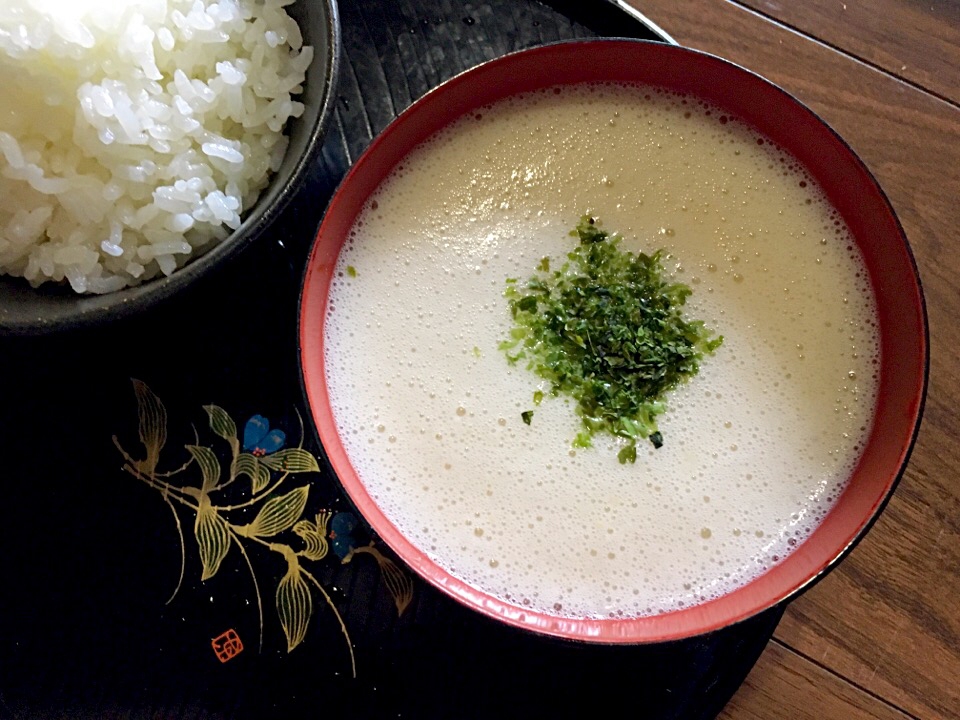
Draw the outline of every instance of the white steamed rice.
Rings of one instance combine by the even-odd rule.
[[[33,286],[66,279],[77,293],[106,293],[173,271],[195,254],[229,235],[280,165],[288,143],[283,131],[287,119],[300,116],[305,107],[290,97],[300,92],[313,51],[304,46],[298,25],[283,9],[294,0],[0,0],[0,272],[25,277]]]

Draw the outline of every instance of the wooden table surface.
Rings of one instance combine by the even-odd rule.
[[[930,384],[921,432],[903,480],[879,521],[852,554],[828,577],[792,604],[760,661],[721,717],[727,720],[906,718],[960,719],[960,443],[960,351],[960,12],[958,0],[630,0],[632,5],[659,24],[681,44],[721,55],[776,82],[816,111],[845,138],[879,179],[901,220],[918,262],[928,310],[931,345]]]

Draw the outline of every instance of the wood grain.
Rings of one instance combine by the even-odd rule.
[[[954,0],[928,0],[913,2],[902,0],[753,0],[736,0],[742,4],[852,54],[889,72],[956,102],[960,102],[960,5]]]
[[[721,714],[718,720],[772,720],[776,718],[788,718],[792,720],[822,720],[826,718],[843,718],[847,720],[906,720],[909,716],[888,704],[864,692],[773,640],[769,645],[743,685]]]
[[[947,102],[724,0],[633,0],[640,11],[652,17],[681,43],[719,54],[755,70],[792,92],[827,120],[863,158],[888,193],[914,249],[926,295],[931,333],[931,378],[925,418],[911,462],[892,501],[874,529],[841,566],[791,607],[776,637],[832,671],[919,718],[960,718],[960,495],[960,445],[960,374],[957,363],[960,340],[960,255],[956,233],[960,223],[960,111]],[[957,72],[946,58],[940,73]],[[783,717],[778,710],[765,717]]]

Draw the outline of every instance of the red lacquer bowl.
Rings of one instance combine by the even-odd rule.
[[[905,467],[920,424],[928,371],[928,337],[924,302],[914,259],[898,220],[879,185],[850,147],[814,113],[781,89],[747,70],[714,56],[674,46],[630,40],[593,40],[554,44],[502,57],[459,75],[424,96],[379,135],[347,175],[330,204],[315,241],[304,278],[300,311],[300,361],[310,414],[332,467],[354,504],[379,535],[418,575],[464,604],[511,625],[565,638],[606,643],[658,642],[697,635],[728,626],[793,597],[834,567],[870,527],[891,495]],[[696,96],[749,124],[794,156],[821,185],[848,225],[866,261],[878,304],[881,339],[880,387],[873,428],[851,481],[823,522],[801,546],[761,576],[729,594],[703,604],[650,617],[626,619],[566,619],[536,613],[489,596],[447,573],[399,532],[366,491],[341,444],[329,402],[324,363],[324,325],[330,282],[340,249],[364,203],[386,175],[413,147],[462,115],[510,95],[557,85],[599,81],[642,83]]]

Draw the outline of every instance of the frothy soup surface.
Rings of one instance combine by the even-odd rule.
[[[793,159],[720,112],[687,98],[640,87],[585,85],[518,96],[463,118],[414,151],[367,202],[339,259],[325,326],[327,380],[336,422],[352,463],[374,500],[402,533],[446,571],[492,596],[543,613],[582,618],[633,617],[668,611],[720,596],[756,577],[799,545],[828,511],[852,471],[868,431],[875,402],[879,351],[873,298],[863,263],[845,226]],[[577,241],[567,234],[586,211],[625,236],[621,248],[649,252],[664,248],[668,273],[694,290],[685,312],[724,335],[724,343],[692,380],[672,393],[660,421],[663,448],[640,442],[636,464],[619,464],[616,440],[598,435],[591,449],[571,449],[580,424],[572,402],[549,396],[535,408],[532,393],[549,387],[522,364],[511,367],[498,347],[512,325],[504,292],[506,277],[528,278],[544,255],[559,263]],[[520,417],[534,409],[529,427]]]

